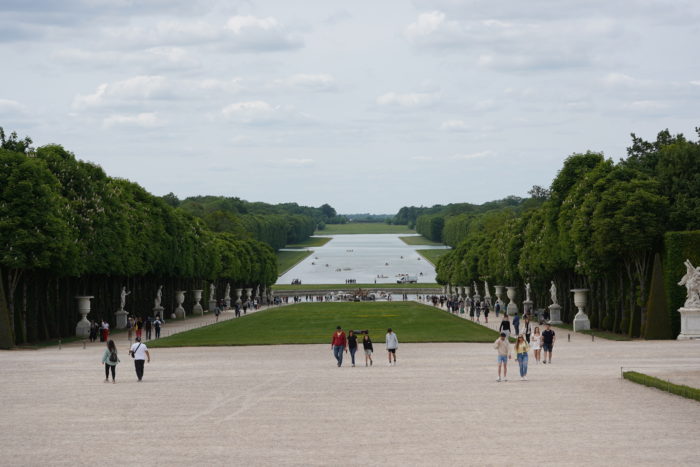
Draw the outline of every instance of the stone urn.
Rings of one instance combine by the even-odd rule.
[[[467,298],[471,296],[471,286],[465,286],[464,288],[465,298]]]
[[[253,291],[253,288],[246,288],[246,299],[252,301],[253,297],[252,295]]]
[[[585,312],[585,308],[587,304],[587,294],[590,289],[573,289],[570,291],[574,293],[574,305],[578,308],[578,312],[575,316],[573,322],[573,331],[576,332],[584,330],[590,330],[590,320]]]
[[[503,296],[505,287],[501,285],[497,285],[493,287],[495,288],[495,294],[497,298],[497,301],[502,303],[503,301]]]
[[[201,289],[197,289],[199,290],[193,290],[193,298],[195,302],[194,306],[192,311],[193,315],[203,315],[203,308],[200,303],[202,296],[203,290]]]
[[[76,336],[81,337],[88,337],[90,333],[90,323],[87,319],[87,315],[91,312],[91,304],[90,300],[95,296],[76,296],[78,303],[78,311],[82,317],[79,321],[76,326]]]
[[[239,306],[242,302],[241,297],[242,299],[242,290],[241,288],[237,288],[236,290],[235,288],[235,299],[234,303],[239,304]]]
[[[185,310],[182,305],[184,303],[186,291],[185,291],[180,290],[175,292],[176,295],[175,295],[177,306],[175,310],[175,314],[176,318],[184,318],[185,316]]]
[[[517,293],[516,287],[512,286],[506,286],[507,292],[506,292],[509,302],[507,305],[507,313],[512,316],[518,314],[518,308],[515,300]]]

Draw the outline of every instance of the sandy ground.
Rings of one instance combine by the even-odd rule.
[[[374,367],[336,367],[328,345],[212,348],[154,349],[142,383],[137,383],[131,359],[126,355],[126,341],[120,340],[121,362],[117,369],[117,384],[103,383],[102,344],[24,351],[0,352],[1,465],[301,465],[501,465],[519,463],[545,465],[698,465],[697,442],[700,437],[700,403],[620,380],[620,367],[677,365],[684,368],[698,367],[700,342],[613,342],[576,336],[566,343],[565,332],[555,347],[553,365],[530,365],[529,382],[516,378],[517,364],[512,364],[509,382],[496,383],[495,352],[489,344],[404,344],[399,349],[399,366],[387,367],[379,344]]]

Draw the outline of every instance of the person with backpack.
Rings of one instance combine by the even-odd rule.
[[[103,354],[102,361],[105,368],[105,383],[107,383],[109,379],[109,374],[111,370],[112,382],[115,383],[115,372],[116,366],[120,361],[118,357],[116,346],[113,340],[111,339],[107,342],[107,346]]]
[[[150,354],[146,345],[142,343],[140,337],[136,337],[136,342],[132,345],[130,350],[130,354],[134,360],[136,374],[139,382],[141,382],[143,377],[144,371],[144,366],[146,361],[150,364]]]
[[[158,339],[160,338],[161,329],[162,323],[158,314],[153,322],[153,326],[155,330],[155,338]]]
[[[371,339],[368,333],[365,333],[363,340],[363,347],[365,354],[365,359],[366,367],[369,359],[369,366],[372,366],[373,362],[372,360],[373,346]]]

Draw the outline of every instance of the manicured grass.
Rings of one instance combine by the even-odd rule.
[[[331,291],[341,289],[350,289],[355,290],[360,288],[395,289],[410,289],[433,288],[442,288],[438,283],[423,283],[401,284],[392,283],[382,284],[354,284],[350,285],[342,283],[344,284],[303,284],[299,285],[281,284],[276,284],[271,287],[273,291],[285,290],[286,291],[302,290],[315,291]]]
[[[348,223],[346,224],[334,224],[326,225],[325,229],[316,231],[314,235],[328,235],[351,234],[403,234],[416,233],[404,225],[391,225],[383,223]]]
[[[277,255],[278,275],[282,275],[304,259],[314,252],[311,250],[302,250],[298,251],[278,251]]]
[[[440,258],[445,255],[451,251],[450,249],[423,249],[415,251],[418,253],[435,266]]]
[[[255,313],[251,315],[184,332],[149,343],[149,347],[256,345],[291,344],[330,344],[332,334],[338,324],[346,330],[368,330],[375,344],[383,342],[388,327],[394,328],[400,343],[431,342],[471,342],[492,343],[497,337],[497,333],[487,328],[457,317],[433,307],[412,302],[352,303],[306,303],[275,308]],[[374,350],[381,351],[381,345]]]
[[[623,378],[628,380],[645,386],[659,389],[683,397],[695,400],[700,402],[700,389],[684,385],[680,385],[638,372],[632,371],[625,371],[623,374]]]
[[[444,244],[442,243],[433,241],[426,238],[422,236],[403,236],[399,237],[402,241],[408,245],[428,245],[439,246]]]
[[[302,248],[317,247],[322,246],[332,240],[332,238],[326,237],[310,237],[310,238],[300,243],[287,245],[285,248]]]

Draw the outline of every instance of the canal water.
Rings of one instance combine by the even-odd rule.
[[[333,239],[324,246],[309,248],[315,252],[279,278],[276,284],[291,284],[294,279],[298,279],[304,284],[344,284],[346,280],[354,280],[357,284],[388,283],[396,283],[402,275],[416,276],[419,283],[435,283],[436,273],[431,263],[420,256],[415,250],[420,249],[444,249],[450,247],[419,245],[413,246],[405,244],[399,237],[410,235],[387,234],[369,234],[365,235],[339,235],[329,236]]]

